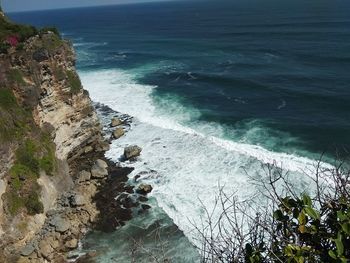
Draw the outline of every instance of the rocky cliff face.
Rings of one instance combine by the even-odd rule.
[[[4,35],[13,33],[11,23],[1,14],[0,19],[0,41],[5,47],[0,50],[0,216],[0,262],[43,262],[48,261],[65,262],[65,253],[77,246],[77,240],[96,216],[97,212],[92,201],[99,179],[107,175],[104,161],[97,161],[108,147],[108,143],[103,141],[100,124],[88,94],[82,87],[75,69],[75,54],[69,42],[63,40],[55,33],[49,31],[33,33],[29,36],[18,39],[17,45],[7,45]],[[100,177],[91,182],[92,171]]]

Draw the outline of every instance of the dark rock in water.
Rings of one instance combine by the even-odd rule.
[[[146,195],[152,191],[153,189],[151,185],[147,184],[141,184],[136,191],[139,194]]]
[[[124,188],[125,192],[130,193],[128,194],[132,194],[134,191],[133,192],[134,187],[130,185],[125,185]]]
[[[137,174],[134,178],[134,181],[136,184],[137,180],[142,176],[138,174],[138,176]]]
[[[122,208],[126,208],[129,209],[127,208],[137,207],[137,205],[128,194],[122,194],[118,197],[120,198],[117,198],[117,202],[121,204],[124,207]]]
[[[124,156],[127,160],[138,157],[140,154],[142,150],[142,148],[138,146],[134,145],[135,146],[129,146],[124,149]]]
[[[94,252],[90,252],[85,255],[78,258],[75,262],[76,263],[96,263],[95,259],[93,259],[97,256],[97,252],[93,251]]]
[[[33,53],[33,59],[37,61],[37,62],[41,62],[49,59],[49,54],[48,50],[45,49],[45,48],[41,48],[37,50]]]
[[[143,210],[148,210],[152,207],[151,206],[144,204],[141,205],[141,206]]]
[[[93,199],[100,213],[95,226],[96,229],[105,232],[113,232],[118,227],[124,225],[126,221],[132,219],[132,208],[138,205],[130,198],[129,194],[124,193],[126,187],[126,183],[128,180],[128,174],[132,172],[134,168],[126,167],[118,167],[111,165],[108,167],[108,171],[110,178],[108,179],[99,187],[98,192]],[[116,200],[115,198],[117,193],[123,193]]]
[[[147,202],[148,200],[148,198],[144,196],[139,196],[138,199],[140,202]]]

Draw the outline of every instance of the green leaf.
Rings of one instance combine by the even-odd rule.
[[[301,256],[297,259],[298,263],[304,263],[304,257]]]
[[[338,238],[334,240],[336,244],[337,249],[337,253],[339,257],[340,256],[344,253],[344,247],[342,241],[342,237],[340,234]]]
[[[334,251],[330,250],[329,249],[328,253],[331,258],[336,259],[337,259],[337,257]]]
[[[303,202],[305,206],[311,206],[312,204],[311,198],[306,194],[303,194]]]
[[[343,223],[342,225],[341,223],[342,230],[348,235],[350,235],[350,223]]]
[[[293,251],[291,246],[289,245],[287,246],[286,246],[284,251],[287,256],[292,256],[293,255]]]
[[[342,221],[346,220],[347,216],[346,214],[341,211],[337,211],[337,216],[340,221]]]
[[[305,225],[307,221],[306,218],[304,211],[303,209],[299,214],[298,219],[298,221],[300,225]]]
[[[315,220],[320,218],[320,216],[318,212],[312,208],[310,207],[305,207],[304,209],[307,214],[312,218]]]

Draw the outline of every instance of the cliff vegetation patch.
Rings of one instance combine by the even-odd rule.
[[[68,83],[70,87],[71,92],[74,93],[78,93],[81,89],[81,82],[79,78],[75,73],[71,71],[67,71]]]
[[[55,163],[54,148],[48,140],[48,136],[43,136],[38,140],[28,139],[16,150],[16,161],[10,170],[9,185],[6,194],[7,208],[11,215],[17,214],[21,208],[26,208],[28,214],[35,214],[43,212],[43,205],[39,198],[41,189],[36,180],[40,177],[40,171],[42,170],[51,175],[53,175]]]

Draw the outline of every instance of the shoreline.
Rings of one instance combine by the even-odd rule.
[[[84,262],[100,262],[96,260],[103,252],[94,249],[94,246],[90,247],[89,241],[86,245],[85,242],[87,237],[99,233],[105,236],[119,234],[118,231],[122,232],[127,231],[121,229],[131,227],[133,221],[155,220],[148,228],[144,229],[141,227],[135,232],[142,231],[135,236],[141,235],[140,240],[147,240],[147,236],[152,234],[154,228],[153,224],[159,224],[159,234],[163,232],[167,236],[164,242],[171,239],[169,235],[173,235],[176,239],[183,238],[190,242],[180,229],[175,224],[169,216],[158,206],[155,198],[152,196],[150,201],[147,195],[152,189],[145,191],[139,187],[150,186],[138,180],[143,176],[147,174],[158,173],[155,171],[142,171],[131,177],[128,175],[134,170],[133,163],[141,161],[136,158],[132,159],[129,163],[125,163],[125,159],[121,156],[118,163],[105,159],[108,165],[109,175],[98,188],[94,201],[96,201],[98,210],[104,214],[97,221],[84,235],[80,240],[80,245],[77,249],[72,251],[68,257],[71,262],[79,263]],[[128,132],[131,127],[133,117],[114,111],[109,107],[101,103],[93,103],[98,116],[101,122],[105,138],[110,138],[110,143],[117,139],[113,138],[113,132],[116,127],[111,127],[110,122],[113,118],[117,118],[123,121],[123,128],[126,130],[124,136],[128,136]],[[146,215],[155,209],[155,213],[162,211],[160,216]],[[150,245],[156,247],[160,245],[155,242]],[[134,240],[130,232],[129,240]],[[156,255],[162,257],[166,255]]]

